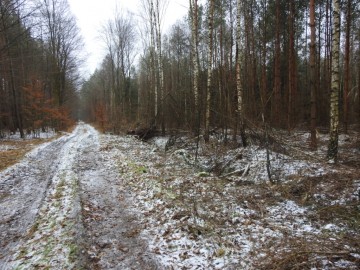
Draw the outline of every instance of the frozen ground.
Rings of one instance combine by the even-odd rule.
[[[28,140],[36,138],[39,139],[48,139],[53,137],[57,135],[57,132],[53,129],[47,128],[43,130],[39,129],[35,131],[29,133],[25,133],[25,138],[21,138],[20,133],[18,132],[13,133],[9,132],[3,132],[0,134],[0,138],[3,140]]]
[[[127,195],[119,178],[112,161],[100,151],[101,140],[97,131],[88,125],[79,124],[72,134],[64,136],[57,140],[43,145],[35,149],[27,155],[23,161],[1,172],[0,212],[2,213],[0,223],[0,263],[1,269],[79,269],[83,268],[96,269],[156,269],[156,264],[147,248],[146,242],[140,238],[136,230],[140,231],[132,208],[128,206]]]
[[[267,180],[266,161],[266,150],[254,145],[245,149],[237,148],[225,148],[213,138],[210,144],[200,143],[198,164],[194,162],[194,141],[188,138],[178,138],[168,145],[168,138],[159,138],[149,143],[140,142],[133,137],[100,134],[91,126],[80,123],[72,133],[36,148],[19,163],[0,173],[0,269],[354,269],[358,269],[360,264],[360,208],[359,204],[360,180],[358,157],[360,153],[353,136],[342,138],[341,144],[346,151],[349,161],[336,166],[320,162],[323,154],[321,144],[317,156],[311,159],[311,152],[301,148],[301,154],[289,156],[286,142],[282,154],[276,153],[270,154],[272,177],[277,183],[271,186]],[[304,133],[287,139],[293,142],[305,141]]]

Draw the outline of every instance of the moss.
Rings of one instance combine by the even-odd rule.
[[[59,201],[55,201],[54,203],[53,201],[53,206],[56,208],[60,208],[61,204],[61,202]]]
[[[79,253],[79,250],[77,245],[73,243],[72,242],[69,246],[69,254],[68,258],[71,263],[74,263],[75,262],[77,257]]]
[[[148,170],[145,166],[139,165],[133,162],[129,162],[128,165],[135,173],[140,174],[147,173],[148,171]]]
[[[208,177],[211,175],[207,172],[200,172],[196,175],[199,177]]]
[[[78,178],[74,176],[73,176],[71,180],[71,196],[74,197],[78,194],[79,189],[79,185]]]
[[[51,229],[55,228],[56,224],[56,220],[54,219],[52,219],[49,224],[49,226]]]
[[[216,257],[223,257],[225,254],[226,253],[224,249],[223,248],[219,248],[216,252],[215,256],[216,254]]]
[[[48,241],[43,249],[43,253],[42,254],[44,258],[45,258],[50,255],[50,254],[54,247],[54,245],[52,241],[49,241],[49,243]]]
[[[60,199],[63,195],[63,194],[65,187],[66,183],[62,175],[61,177],[62,179],[58,185],[55,192],[53,196],[53,199]]]

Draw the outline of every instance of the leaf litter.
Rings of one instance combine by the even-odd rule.
[[[196,141],[184,136],[168,148],[167,143],[172,137],[160,138],[147,144],[129,136],[101,135],[88,126],[81,123],[73,133],[74,140],[62,148],[66,160],[58,164],[36,216],[18,241],[17,248],[12,247],[11,265],[33,266],[50,266],[54,269],[61,269],[57,263],[61,261],[67,264],[68,269],[75,269],[80,265],[89,265],[94,269],[130,269],[138,263],[138,269],[285,269],[289,267],[295,269],[356,269],[359,265],[359,196],[360,184],[358,167],[346,165],[334,166],[310,158],[312,152],[307,152],[306,158],[272,151],[270,156],[273,176],[278,184],[272,185],[268,183],[266,169],[266,152],[262,147],[254,145],[244,149],[233,147],[225,148],[213,137],[210,145],[200,142],[198,158],[195,162]],[[299,134],[293,142],[304,140],[304,134]],[[2,177],[10,174],[9,170],[1,173]],[[78,129],[84,129],[83,138]],[[345,145],[350,140],[342,140]],[[0,180],[4,186],[7,181]]]

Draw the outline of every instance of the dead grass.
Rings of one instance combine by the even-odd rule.
[[[295,201],[300,205],[308,207],[312,211],[307,215],[313,225],[322,226],[329,224],[333,224],[341,229],[336,232],[323,229],[319,235],[312,234],[311,237],[295,237],[289,235],[276,244],[276,246],[268,247],[263,251],[266,255],[266,259],[257,263],[256,267],[259,269],[276,269],[280,270],[295,269],[310,269],[314,268],[321,269],[357,269],[354,265],[360,266],[360,259],[352,254],[360,251],[360,236],[358,232],[360,231],[360,204],[359,199],[353,196],[354,184],[359,174],[340,166],[337,172],[329,173],[323,176],[311,177],[295,177],[286,183],[273,187],[274,191],[280,193],[282,198]],[[352,263],[348,268],[339,266],[342,260]],[[266,204],[270,203],[266,200]]]
[[[40,139],[34,138],[36,139],[16,140],[8,140],[0,141],[0,144],[9,146],[9,150],[1,151],[0,152],[0,171],[1,171],[15,164],[21,160],[26,154],[37,146],[43,143],[51,141],[61,136],[59,135],[49,139]]]
[[[349,239],[349,235],[344,236],[340,234],[338,235],[329,235],[325,232],[315,237],[313,236],[310,238],[284,238],[281,242],[277,243],[276,247],[272,246],[263,251],[266,255],[265,259],[256,263],[257,269],[275,269],[279,270],[298,269],[313,269],[314,267],[317,269],[358,269],[355,265],[359,265],[360,261],[357,256],[353,256],[353,253],[357,252],[359,245],[356,241],[360,239]],[[335,264],[342,260],[343,260],[353,264],[347,266],[351,268],[337,267]],[[350,243],[351,248],[348,247]]]
[[[229,225],[229,217],[217,214],[222,207],[215,202],[231,205],[235,197],[238,205],[246,201],[248,207],[257,213],[250,216],[248,222],[262,222],[262,218],[266,212],[266,208],[285,200],[293,201],[309,210],[307,216],[314,227],[321,228],[329,223],[341,228],[338,232],[323,230],[319,235],[313,234],[300,237],[283,230],[284,239],[266,242],[260,252],[266,255],[264,260],[254,260],[254,269],[310,269],[315,267],[319,269],[340,269],[341,261],[346,261],[350,263],[347,269],[355,269],[355,265],[360,266],[360,259],[352,253],[360,251],[360,206],[359,197],[354,197],[355,182],[359,180],[360,161],[356,151],[360,142],[348,140],[342,145],[341,162],[323,175],[317,176],[304,176],[300,174],[291,175],[281,184],[270,186],[266,184],[248,184],[244,185],[240,182],[235,188],[237,192],[224,192],[224,183],[217,178],[206,179],[206,193],[194,188],[194,183],[188,184],[182,183],[181,189],[182,207],[189,210],[190,214],[200,216],[209,225],[218,231],[226,230]],[[220,165],[224,163],[224,158],[229,150],[226,146],[222,147],[218,145],[207,145],[203,149],[202,155],[206,156],[217,155]],[[303,147],[300,151],[290,153],[293,158],[300,156],[305,160],[312,161],[317,161],[312,152]],[[193,210],[194,206],[207,214],[199,215]],[[195,204],[189,199],[188,194],[193,194],[197,199]],[[204,179],[198,178],[197,183]]]
[[[360,231],[360,214],[359,207],[360,205],[358,201],[357,203],[341,205],[332,205],[324,207],[317,209],[317,214],[319,219],[326,222],[334,222],[334,221],[346,226],[350,229],[352,229],[356,231]]]
[[[161,233],[166,243],[174,241],[170,246],[178,244],[171,238],[174,233],[187,233],[189,239],[200,239],[205,242],[217,243],[212,257],[220,257],[230,252],[248,253],[250,257],[248,264],[250,269],[342,269],[336,267],[336,263],[341,260],[349,262],[350,268],[360,264],[357,253],[360,249],[360,214],[359,198],[353,195],[358,189],[359,173],[358,158],[354,142],[343,140],[340,164],[334,165],[327,164],[325,160],[326,152],[325,147],[316,153],[310,151],[308,145],[304,145],[304,136],[300,136],[284,137],[288,139],[282,145],[288,154],[283,164],[285,169],[286,162],[306,162],[312,165],[309,169],[301,169],[286,175],[274,185],[264,181],[255,181],[251,175],[242,179],[240,176],[228,177],[223,176],[225,169],[234,163],[247,165],[251,160],[248,152],[230,144],[225,145],[217,140],[211,140],[209,144],[200,141],[198,155],[199,160],[211,168],[211,173],[200,175],[198,168],[193,167],[181,158],[172,153],[183,149],[195,157],[196,142],[191,138],[180,138],[167,154],[146,155],[145,147],[132,149],[118,148],[127,152],[131,162],[121,166],[121,173],[131,180],[131,186],[135,191],[144,190],[149,194],[154,193],[148,197],[141,196],[140,205],[145,205],[144,216],[149,220],[148,227],[153,217],[164,229]],[[160,199],[164,204],[154,203],[152,209],[148,210],[148,201]],[[303,212],[291,212],[292,202],[300,208]],[[110,151],[117,142],[102,147],[102,151]],[[147,168],[146,173],[139,173],[137,168]],[[326,146],[324,138],[319,144]],[[241,250],[245,245],[249,250]],[[244,269],[240,267],[233,269]]]

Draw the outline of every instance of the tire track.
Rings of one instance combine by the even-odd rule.
[[[30,152],[22,162],[0,173],[1,178],[0,209],[3,214],[0,220],[0,269],[160,269],[154,260],[152,254],[148,252],[146,241],[140,237],[141,226],[136,222],[137,218],[130,205],[123,184],[120,180],[116,166],[106,151],[101,151],[102,147],[109,147],[109,142],[93,128],[81,122],[70,135],[64,136],[55,141],[43,145]]]
[[[0,201],[0,208],[5,214],[1,222],[1,239],[2,251],[0,261],[1,269],[12,269],[16,267],[23,269],[33,269],[50,265],[55,270],[62,262],[61,254],[68,253],[75,255],[76,243],[72,240],[74,236],[73,231],[79,224],[77,220],[79,211],[76,189],[77,185],[76,178],[71,168],[76,156],[79,143],[85,138],[86,130],[85,125],[81,124],[76,127],[73,133],[69,135],[35,149],[19,164],[1,173],[2,177],[1,186],[7,196]],[[75,260],[68,265],[76,265]],[[67,245],[66,249],[60,246]],[[68,255],[67,260],[72,260]],[[59,246],[61,251],[55,248]]]
[[[137,221],[137,217],[131,206],[126,189],[119,176],[119,172],[108,152],[103,149],[108,149],[112,147],[104,138],[101,134],[95,136],[94,144],[83,149],[84,151],[78,160],[78,175],[80,186],[80,194],[82,206],[82,210],[83,222],[87,241],[86,246],[88,261],[87,269],[138,269],[147,270],[160,268],[149,251],[146,241],[140,237],[140,233],[143,229]]]
[[[75,135],[71,134],[60,138],[52,142],[43,145],[33,150],[25,157],[23,161],[1,172],[0,173],[0,211],[1,215],[0,220],[0,269],[6,269],[5,265],[11,256],[11,251],[17,244],[34,222],[40,207],[44,201],[47,189],[50,184],[59,164],[59,158],[58,154],[65,143],[72,139]]]

